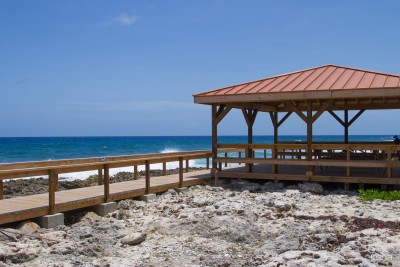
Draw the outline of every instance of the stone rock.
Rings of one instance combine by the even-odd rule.
[[[29,235],[36,232],[40,229],[40,226],[37,224],[31,221],[27,221],[22,223],[17,227],[19,231],[23,234],[25,234]]]
[[[300,192],[308,192],[316,194],[322,194],[323,190],[323,188],[320,184],[316,183],[300,183],[298,185]]]
[[[80,221],[83,222],[88,222],[88,221],[90,222],[94,221],[99,220],[102,218],[94,212],[92,211],[91,211],[86,214],[86,215],[82,217]]]
[[[292,205],[279,200],[275,200],[277,201],[273,202],[273,206],[275,207],[278,212],[285,212],[289,211],[292,207]]]
[[[166,194],[177,195],[177,192],[173,189],[169,189],[166,193]]]
[[[133,234],[129,234],[121,239],[121,243],[125,245],[137,245],[143,242],[147,237],[147,235],[143,233],[131,233]]]

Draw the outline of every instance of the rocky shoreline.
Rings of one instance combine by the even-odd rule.
[[[400,266],[400,201],[387,202],[379,200],[368,202],[360,201],[356,192],[339,190],[333,191],[323,191],[319,184],[303,184],[287,186],[271,183],[255,183],[247,181],[231,181],[221,180],[221,187],[194,186],[183,192],[172,190],[159,195],[155,200],[147,203],[131,199],[118,202],[118,210],[102,218],[91,212],[81,212],[74,222],[51,230],[39,228],[32,223],[22,225],[14,229],[1,229],[8,237],[0,233],[0,266]]]

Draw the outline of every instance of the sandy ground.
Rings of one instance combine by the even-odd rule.
[[[67,225],[51,230],[39,228],[32,223],[24,224],[14,229],[1,229],[8,237],[0,233],[0,266],[400,266],[400,201],[388,202],[377,200],[370,202],[360,201],[356,192],[344,191],[325,191],[321,194],[312,193],[307,191],[321,193],[320,185],[295,186],[284,187],[282,184],[223,181],[221,187],[195,186],[181,193],[171,190],[157,196],[156,200],[148,203],[131,199],[119,201],[117,211],[102,218],[91,212],[82,212],[69,217]]]

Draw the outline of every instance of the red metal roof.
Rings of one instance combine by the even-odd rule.
[[[373,89],[396,88],[400,88],[400,75],[394,75],[352,68],[332,65],[318,67],[299,71],[236,85],[231,86],[193,95],[196,97],[221,96],[274,93],[322,91],[350,90],[359,89]]]

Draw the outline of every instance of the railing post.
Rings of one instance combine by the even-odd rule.
[[[241,158],[242,158],[242,152],[240,150],[238,153],[238,157]],[[241,163],[238,164],[241,165]]]
[[[138,166],[136,165],[134,165],[134,180],[138,180],[139,179],[138,170]]]
[[[387,178],[392,178],[392,168],[390,166],[390,162],[392,159],[392,155],[393,151],[387,151]]]
[[[251,156],[249,155],[250,149],[248,144],[246,144],[245,147],[246,151],[245,152],[245,159],[249,159]],[[245,171],[247,174],[250,170],[250,165],[249,163],[245,163]]]
[[[208,156],[206,159],[206,169],[209,169],[210,165],[210,159]]]
[[[214,174],[215,175],[214,186],[217,187],[219,186],[219,172],[217,169]]]
[[[58,174],[52,169],[50,169],[49,172],[49,211],[49,215],[51,215],[55,214],[56,210],[55,205],[55,198],[56,184],[56,180],[58,180]]]
[[[264,149],[264,159],[268,158],[267,157],[266,149]]]
[[[146,185],[146,194],[149,194],[150,192],[150,165],[149,160],[146,160],[145,163],[145,177],[146,183],[145,181]]]
[[[166,167],[166,162],[164,162],[162,163],[163,167],[162,174],[164,176],[166,176],[167,172]]]
[[[104,169],[100,168],[98,170],[98,185],[102,185],[103,183],[103,170]]]
[[[183,158],[181,157],[179,157],[179,187],[182,188],[183,186]]]
[[[104,201],[105,203],[109,202],[109,187],[110,181],[109,170],[109,166],[110,165],[106,164],[104,166]]]
[[[189,160],[186,160],[185,164],[185,168],[187,168],[185,170],[187,174],[189,171]]]
[[[277,159],[276,152],[277,151],[276,148],[276,144],[274,144],[273,147],[272,152],[271,150],[272,156],[273,159]],[[277,170],[277,166],[278,165],[274,164],[272,166],[272,174],[276,174]]]
[[[349,146],[346,151],[346,158],[347,162],[350,162],[351,158],[351,152],[349,148]],[[346,168],[346,176],[349,176],[347,177],[351,176],[351,168],[352,167],[348,166]]]
[[[0,179],[0,200],[4,199],[3,198],[3,194],[4,188],[3,180],[1,179]]]
[[[229,157],[228,156],[228,153],[225,153],[225,158]],[[225,162],[224,166],[227,167],[227,162]]]

